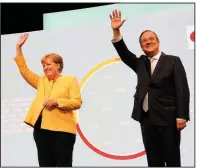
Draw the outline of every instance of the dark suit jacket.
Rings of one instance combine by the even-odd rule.
[[[133,109],[132,118],[138,121],[141,121],[141,116],[143,111],[142,106],[146,93],[148,92],[149,115],[151,120],[153,124],[161,126],[172,124],[176,123],[176,118],[181,118],[189,121],[189,104],[190,96],[188,84],[185,70],[179,57],[175,56],[169,55],[162,53],[158,61],[152,76],[151,76],[149,64],[148,59],[145,55],[141,55],[138,59],[131,51],[130,53],[122,38],[119,42],[113,43],[113,44],[120,57],[122,61],[132,69],[137,75],[138,82],[137,80],[136,92],[134,96],[134,105]]]

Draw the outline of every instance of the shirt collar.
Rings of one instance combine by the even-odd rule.
[[[158,54],[150,58],[148,56],[148,59],[152,59],[159,60],[160,56],[161,56],[161,52],[158,53]]]

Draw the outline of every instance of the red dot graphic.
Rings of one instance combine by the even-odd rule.
[[[194,31],[190,34],[190,38],[192,42],[193,41],[194,43],[195,39],[195,32]]]

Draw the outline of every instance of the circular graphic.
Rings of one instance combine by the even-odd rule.
[[[194,43],[195,39],[195,32],[194,31],[190,34],[190,38],[192,42],[193,41]]]
[[[82,131],[81,126],[80,128],[80,123],[78,122],[77,113],[75,113],[76,124],[76,128],[79,135],[85,144],[92,150],[98,154],[104,157],[117,160],[125,160],[134,159],[142,156],[145,155],[145,151],[144,150],[136,153],[134,154],[120,155],[116,154],[112,154],[105,152],[101,150],[97,147],[92,144],[84,134]],[[121,61],[120,58],[116,58],[112,59],[105,61],[102,63],[98,65],[94,68],[85,76],[80,84],[80,87],[83,88],[88,79],[97,71],[101,68],[105,66],[116,62],[120,62]]]

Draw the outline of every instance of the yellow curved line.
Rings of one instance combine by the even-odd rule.
[[[97,65],[87,73],[80,83],[80,87],[82,90],[82,88],[86,82],[96,71],[104,66],[108,65],[112,63],[121,61],[121,60],[118,56],[117,58],[113,58],[105,61]],[[77,111],[74,111],[74,118],[76,125],[78,122]]]

